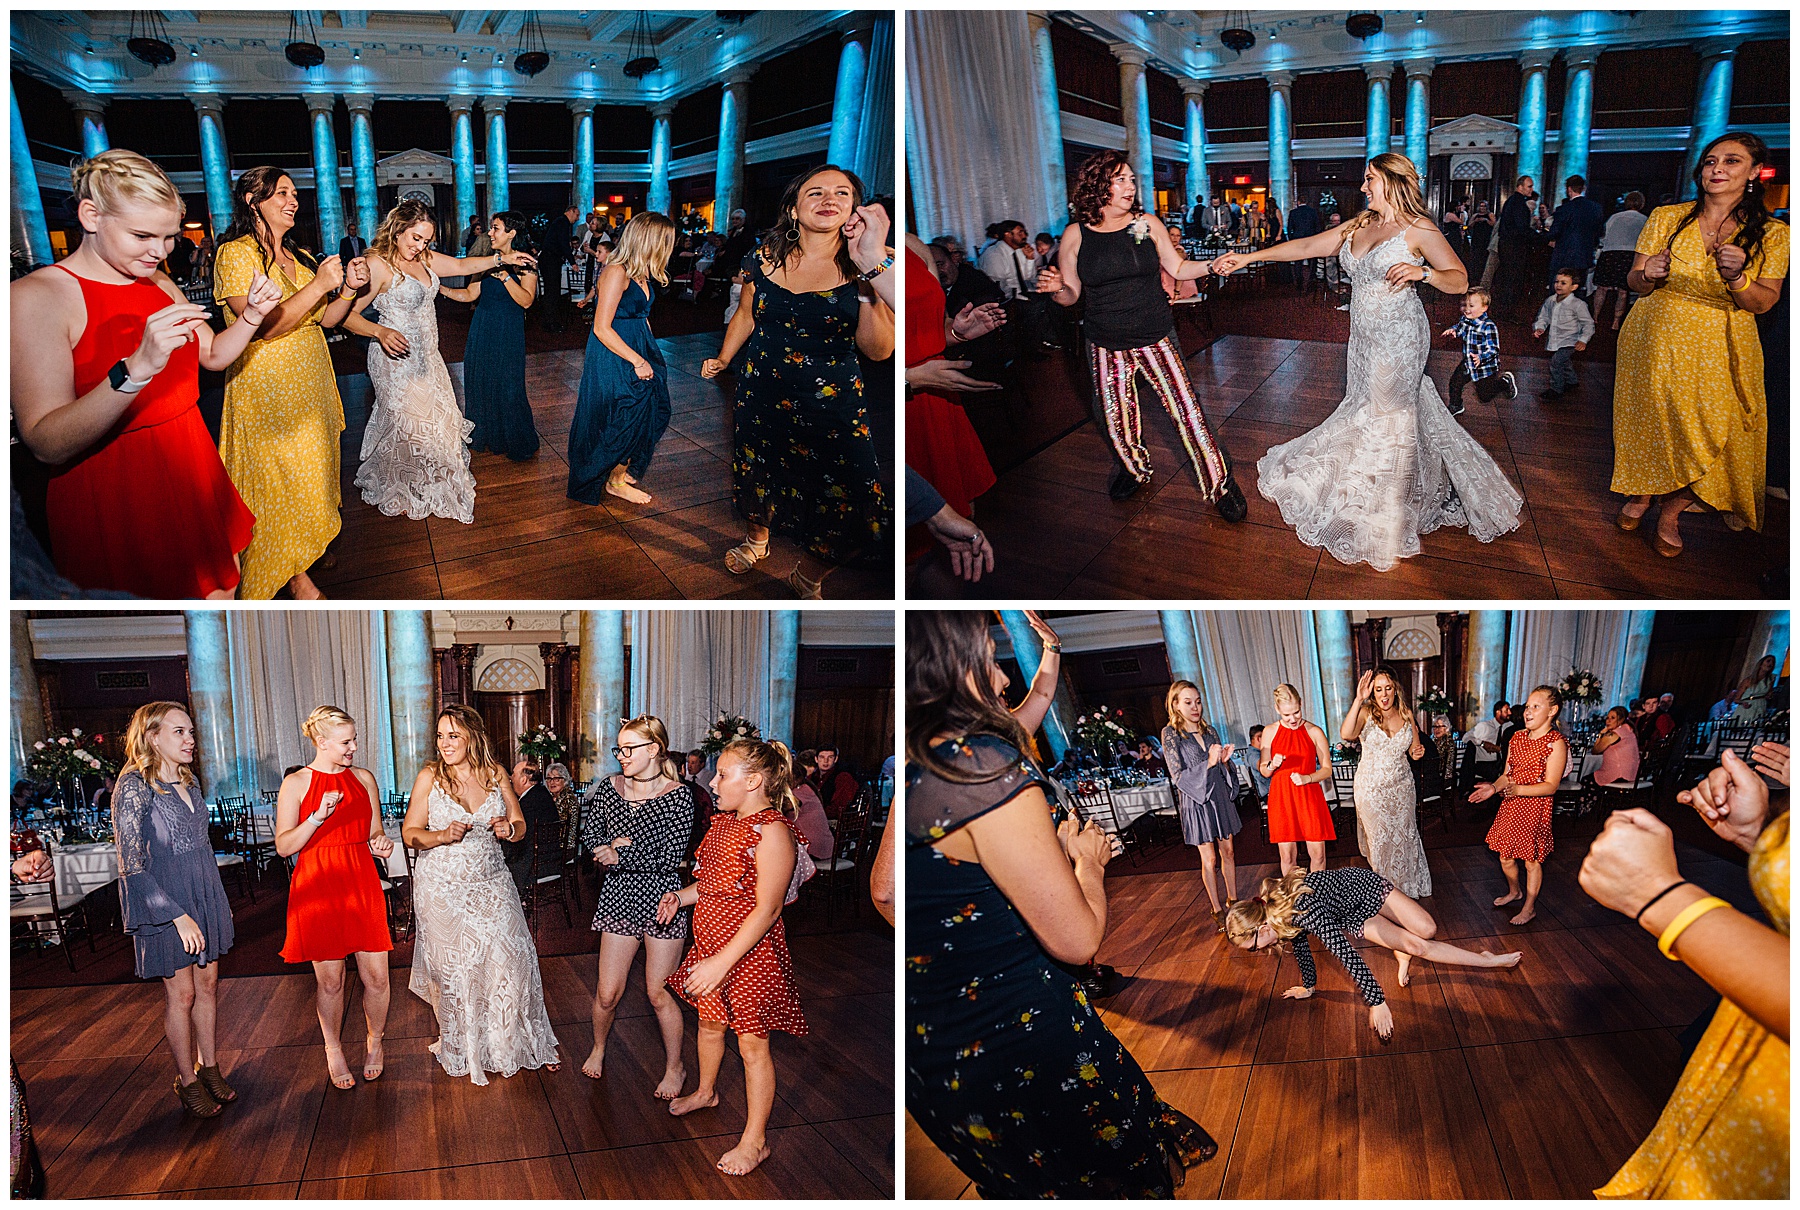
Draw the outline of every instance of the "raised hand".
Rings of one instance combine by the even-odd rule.
[[[393,853],[395,846],[393,839],[385,834],[373,837],[369,841],[369,848],[374,855],[384,860]]]
[[[1641,271],[1642,275],[1646,278],[1653,281],[1663,280],[1669,277],[1671,256],[1667,249],[1648,258]]]
[[[1054,294],[1060,292],[1065,285],[1059,269],[1052,267],[1047,267],[1039,272],[1035,285],[1036,292]]]
[[[1368,699],[1372,690],[1373,681],[1375,677],[1374,669],[1364,672],[1359,679],[1356,692],[1356,701],[1360,703]]]
[[[1599,835],[1592,841],[1578,873],[1578,882],[1584,891],[1603,906],[1626,915],[1633,915],[1656,895],[1680,880],[1671,828],[1647,810],[1636,808],[1611,814]]]
[[[1272,771],[1279,769],[1284,762],[1285,758],[1285,754],[1275,753],[1270,757],[1269,762]]]
[[[1041,642],[1048,646],[1060,646],[1060,640],[1055,632],[1043,618],[1039,612],[1034,610],[1025,610],[1025,616],[1028,624]]]
[[[1001,304],[991,302],[978,305],[972,303],[966,304],[950,322],[950,331],[962,342],[972,341],[1004,325],[1007,319],[1004,308]]]
[[[315,280],[323,284],[327,294],[335,292],[343,286],[345,279],[345,269],[340,257],[336,255],[331,255],[319,261],[315,274]]]
[[[1747,255],[1743,249],[1732,243],[1724,243],[1714,249],[1713,254],[1721,277],[1729,281],[1735,281],[1744,271],[1747,261]]]
[[[350,288],[359,290],[370,283],[371,276],[366,257],[358,257],[353,259],[345,269],[344,286]]]
[[[241,318],[254,325],[262,323],[270,308],[282,302],[282,291],[280,286],[273,282],[262,273],[258,272],[254,274],[246,299],[246,306]]]
[[[321,796],[319,805],[310,816],[314,823],[321,825],[333,815],[337,805],[343,796],[341,792],[335,791],[328,791]]]
[[[207,321],[207,308],[188,302],[171,304],[151,314],[145,322],[145,329],[138,348],[130,355],[127,368],[133,378],[141,381],[153,377],[165,368],[174,351],[192,340],[198,328]]]
[[[853,262],[866,271],[881,263],[889,253],[886,242],[893,222],[884,208],[879,206],[865,205],[856,208],[852,216],[844,225],[842,233]]]
[[[1751,750],[1751,758],[1757,769],[1765,775],[1777,781],[1784,786],[1788,786],[1789,745],[1768,741],[1764,741],[1755,745]]]
[[[1769,801],[1768,788],[1757,773],[1728,748],[1721,753],[1721,764],[1693,787],[1677,794],[1677,800],[1693,807],[1717,835],[1747,852],[1753,847],[1767,820]]]

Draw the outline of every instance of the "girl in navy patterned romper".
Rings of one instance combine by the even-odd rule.
[[[703,363],[702,378],[716,377],[748,342],[734,414],[733,508],[746,524],[746,540],[726,553],[727,570],[741,575],[769,554],[770,528],[788,533],[804,552],[787,579],[798,597],[818,599],[823,579],[837,566],[873,556],[891,522],[891,507],[881,483],[875,443],[868,424],[858,355],[879,361],[891,357],[894,346],[894,313],[868,283],[893,268],[891,248],[885,265],[860,270],[851,257],[851,239],[880,208],[864,209],[863,185],[854,174],[827,164],[794,180],[783,195],[778,222],[765,237],[718,356]]]
[[[1400,987],[1409,985],[1409,963],[1415,957],[1446,964],[1479,967],[1514,967],[1522,960],[1522,953],[1478,954],[1433,939],[1438,925],[1422,906],[1396,889],[1386,879],[1364,867],[1343,867],[1308,873],[1298,869],[1283,877],[1265,878],[1258,898],[1237,903],[1225,916],[1225,935],[1240,948],[1260,950],[1288,939],[1304,983],[1284,990],[1284,998],[1307,999],[1313,994],[1317,977],[1307,936],[1318,936],[1351,976],[1369,1009],[1370,1026],[1382,1041],[1390,1039],[1394,1023],[1381,986],[1352,943],[1357,936],[1393,950],[1398,963]]]

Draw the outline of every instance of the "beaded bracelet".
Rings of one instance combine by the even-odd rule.
[[[1681,960],[1672,952],[1675,943],[1685,930],[1700,917],[1717,908],[1730,907],[1727,902],[1719,898],[1709,896],[1691,904],[1675,917],[1661,935],[1657,944],[1664,956],[1675,961]]]
[[[1685,885],[1691,885],[1685,880],[1679,880],[1659,893],[1641,907],[1634,917],[1634,922],[1641,924],[1643,915],[1657,902],[1675,889]]]
[[[894,254],[890,251],[881,263],[858,275],[860,280],[872,283],[874,279],[892,268],[895,262]]]

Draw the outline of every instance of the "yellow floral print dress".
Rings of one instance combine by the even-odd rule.
[[[1673,242],[1668,282],[1635,305],[1619,335],[1614,400],[1615,467],[1611,490],[1628,495],[1666,494],[1690,485],[1697,498],[1721,511],[1734,513],[1758,531],[1762,526],[1766,468],[1767,418],[1763,357],[1754,314],[1738,309],[1704,244],[1698,223],[1690,223]],[[1758,256],[1745,267],[1749,277],[1785,278],[1788,266],[1789,230],[1785,223],[1769,221]],[[1689,205],[1657,207],[1641,232],[1635,251],[1646,256],[1663,251]]]
[[[1725,998],[1653,1130],[1633,1156],[1595,1196],[1602,1198],[1787,1199],[1789,1195],[1789,1046]],[[1789,815],[1784,813],[1765,829],[1747,865],[1753,889],[1773,925],[1785,936],[1789,934]]]
[[[257,519],[251,542],[242,557],[241,599],[270,600],[290,578],[309,569],[341,529],[340,435],[345,429],[344,412],[320,320],[329,298],[312,310],[297,329],[272,341],[254,340],[227,372],[220,442],[221,456],[232,481]],[[220,246],[215,271],[215,298],[226,311],[227,322],[236,322],[226,300],[247,294],[255,272],[264,271],[262,252],[251,235]],[[287,299],[312,281],[312,269],[297,259],[292,278],[277,265],[265,270]]]

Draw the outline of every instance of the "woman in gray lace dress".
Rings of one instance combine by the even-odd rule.
[[[1258,464],[1258,486],[1306,544],[1321,547],[1341,562],[1387,570],[1421,551],[1420,537],[1445,525],[1464,527],[1478,540],[1486,543],[1518,527],[1522,499],[1481,444],[1454,420],[1425,370],[1430,350],[1430,325],[1412,283],[1425,282],[1442,292],[1458,296],[1468,288],[1467,272],[1423,207],[1415,168],[1403,154],[1385,153],[1370,160],[1362,185],[1370,206],[1359,217],[1322,233],[1243,255],[1229,255],[1214,262],[1214,273],[1225,274],[1249,264],[1335,257],[1352,281],[1346,396],[1329,418],[1308,433],[1270,449]]]
[[[1235,788],[1229,764],[1235,745],[1221,744],[1217,733],[1204,719],[1200,691],[1192,681],[1178,680],[1169,688],[1165,704],[1169,720],[1161,735],[1164,759],[1177,792],[1179,816],[1184,843],[1196,846],[1200,855],[1202,879],[1216,920],[1236,901],[1233,837],[1243,827],[1235,805]]]
[[[215,1045],[217,959],[230,950],[234,940],[232,915],[210,844],[207,806],[191,769],[196,744],[193,720],[178,703],[162,701],[139,707],[129,725],[125,739],[126,758],[113,799],[113,820],[118,853],[124,930],[132,936],[137,976],[162,979],[165,995],[165,1031],[177,1072],[175,1091],[184,1108],[195,1117],[212,1118],[238,1096],[220,1073]]]

